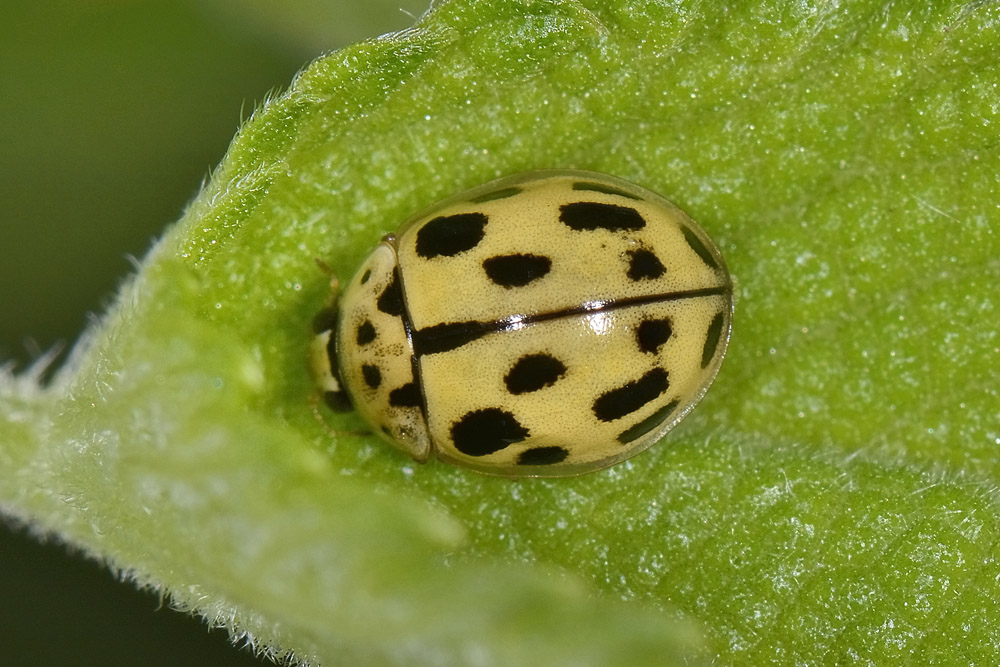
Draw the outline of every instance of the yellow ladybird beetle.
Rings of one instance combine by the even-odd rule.
[[[311,362],[326,403],[335,408],[352,405],[372,428],[420,463],[432,456],[480,472],[513,477],[575,475],[603,468],[631,457],[659,440],[695,406],[715,378],[727,347],[733,310],[732,284],[720,252],[702,229],[677,207],[651,191],[612,176],[586,171],[544,169],[503,178],[451,197],[413,217],[377,245],[334,303],[316,318]]]

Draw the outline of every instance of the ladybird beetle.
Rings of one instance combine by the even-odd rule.
[[[699,226],[673,204],[649,190],[608,175],[576,170],[545,170],[505,177],[442,201],[404,223],[396,233],[387,235],[362,264],[335,303],[317,316],[311,362],[327,404],[338,409],[351,404],[374,430],[421,463],[431,456],[485,473],[515,477],[576,475],[605,467],[630,457],[655,443],[695,406],[717,374],[728,343],[733,309],[732,284],[720,252]]]

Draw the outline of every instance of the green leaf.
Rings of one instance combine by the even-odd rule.
[[[315,62],[243,127],[209,185],[143,263],[138,275],[51,387],[42,391],[27,377],[0,380],[0,500],[7,511],[92,552],[200,613],[282,653],[331,664],[657,664],[691,657],[693,626],[704,634],[701,656],[723,662],[993,664],[1000,654],[996,487],[1000,438],[1000,338],[995,287],[1000,277],[997,44],[1000,5],[979,2],[912,7],[863,2],[815,7],[767,1],[722,7],[660,2],[467,2],[442,2],[411,31],[356,45]],[[656,448],[612,469],[575,479],[509,481],[432,463],[418,467],[365,432],[356,416],[316,418],[306,361],[310,320],[326,299],[327,283],[316,258],[347,277],[379,236],[427,203],[499,175],[543,166],[597,169],[635,181],[673,199],[705,227],[725,253],[738,288],[734,336],[720,377],[698,411]]]

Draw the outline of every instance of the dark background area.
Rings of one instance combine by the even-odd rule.
[[[3,0],[0,12],[0,362],[22,371],[44,351],[71,346],[91,319],[109,304],[120,282],[134,269],[128,257],[141,257],[170,222],[176,220],[225,151],[240,122],[270,93],[283,89],[298,70],[318,55],[356,40],[409,26],[428,0],[350,2],[326,0]],[[155,594],[119,581],[107,568],[50,541],[45,543],[0,518],[0,662],[4,665],[270,665],[231,645],[225,631],[209,630],[204,621],[171,610]]]

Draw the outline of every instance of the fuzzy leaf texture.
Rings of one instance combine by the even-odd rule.
[[[272,653],[328,665],[659,665],[700,659],[726,664],[995,664],[1000,658],[997,479],[1000,475],[1000,307],[995,289],[1000,279],[999,5],[992,2],[846,3],[458,0],[439,3],[409,31],[356,45],[317,60],[246,123],[203,192],[142,263],[137,275],[48,389],[26,376],[0,379],[0,501],[6,513],[87,550]],[[615,174],[666,195],[702,224],[725,254],[737,286],[734,335],[722,373],[698,410],[656,447],[624,464],[580,478],[514,481],[490,478],[435,462],[420,467],[377,440],[354,415],[326,416],[336,436],[314,417],[306,362],[310,323],[329,289],[317,257],[347,278],[379,236],[430,202],[504,174],[544,167],[591,169]]]

